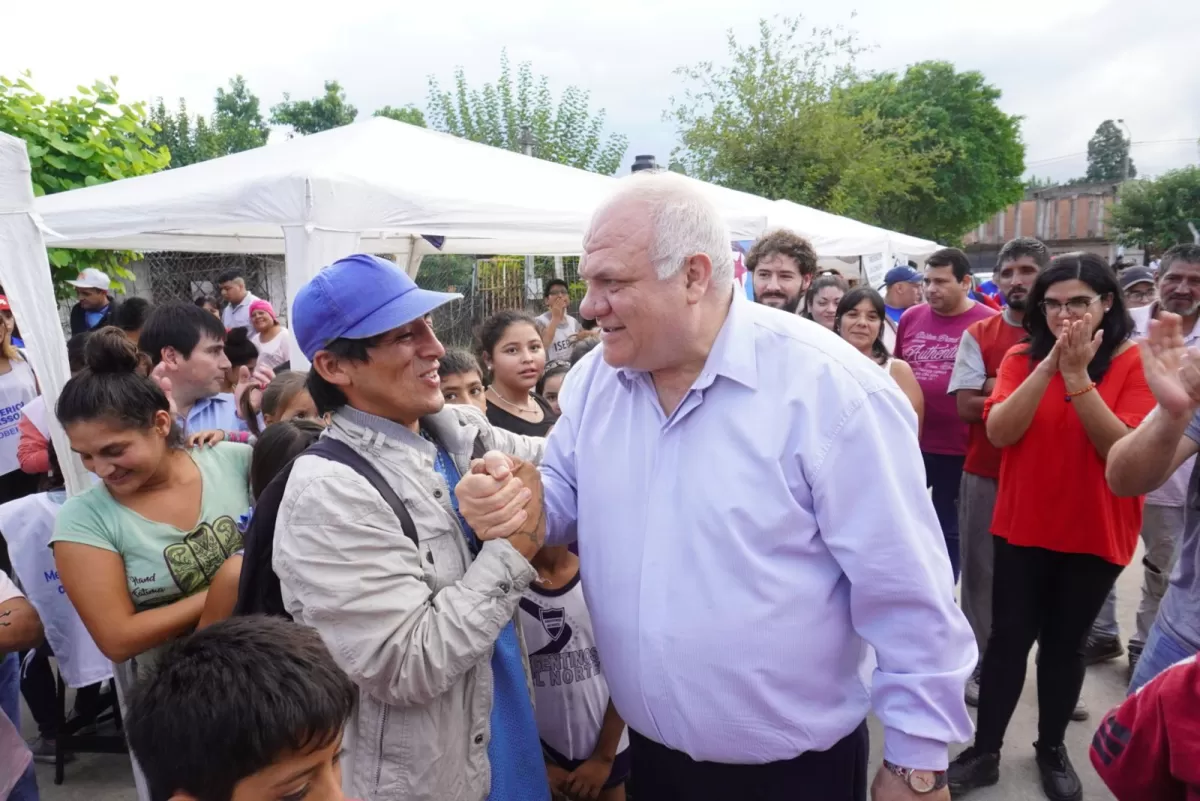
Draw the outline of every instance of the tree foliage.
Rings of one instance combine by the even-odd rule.
[[[218,88],[214,99],[215,107],[212,119],[212,127],[216,135],[219,154],[226,155],[259,147],[268,143],[269,129],[261,114],[259,98],[249,90],[243,77],[239,74],[229,80],[229,91]]]
[[[424,113],[414,105],[409,104],[402,107],[384,106],[373,113],[373,117],[384,117],[420,127],[427,127]]]
[[[664,116],[675,123],[681,144],[672,152],[672,163],[693,177],[773,199],[785,199],[867,221],[876,221],[886,209],[903,205],[932,188],[931,174],[943,155],[935,148],[917,148],[921,134],[903,121],[883,121],[876,109],[854,102],[848,90],[860,79],[855,59],[865,50],[854,33],[838,28],[801,31],[801,18],[780,18],[778,28],[761,19],[758,43],[747,47],[728,34],[729,66],[718,68],[710,61],[676,70],[688,85],[682,98],[672,98],[672,107]]]
[[[627,137],[613,133],[603,136],[606,113],[603,109],[591,112],[588,92],[569,85],[555,104],[547,76],[534,77],[529,61],[520,64],[514,81],[506,51],[502,51],[500,76],[495,83],[486,83],[479,89],[470,88],[462,68],[455,70],[453,90],[443,90],[434,76],[429,79],[429,123],[432,128],[474,141],[522,153],[528,145],[536,157],[600,173],[611,174],[618,169],[627,147]]]
[[[911,65],[902,76],[892,73],[879,74],[852,87],[847,93],[856,109],[877,112],[880,125],[901,125],[914,134],[915,152],[933,157],[932,183],[918,188],[910,198],[888,200],[877,220],[883,226],[943,242],[957,241],[963,233],[1023,196],[1024,147],[1020,137],[1020,117],[1004,113],[996,104],[1002,94],[977,71],[957,72],[949,62],[931,61]]]
[[[168,110],[162,98],[158,99],[151,111],[150,120],[156,130],[155,139],[160,146],[166,147],[171,156],[170,167],[179,167],[262,146],[268,141],[269,129],[259,112],[259,99],[248,89],[242,76],[238,75],[229,80],[229,92],[218,87],[214,100],[214,112],[210,121],[202,115],[191,116],[184,100],[180,99],[178,108],[173,112]]]
[[[273,124],[290,126],[293,132],[305,135],[320,132],[352,123],[357,118],[357,108],[347,102],[345,91],[336,80],[324,82],[325,95],[309,100],[292,101],[288,93],[284,93],[283,101],[271,108],[271,120]]]
[[[170,154],[155,143],[154,132],[147,124],[144,103],[121,104],[114,77],[78,88],[79,96],[50,100],[30,86],[28,73],[16,81],[0,76],[0,131],[25,140],[31,165],[34,194],[40,196],[154,172],[166,166]],[[114,276],[130,279],[134,276],[125,267],[131,254],[107,251],[49,250],[53,277],[61,293],[64,289],[63,281],[74,278],[83,267],[96,267]]]
[[[1086,178],[1088,182],[1114,182],[1136,177],[1136,167],[1129,156],[1130,144],[1115,122],[1110,119],[1101,123],[1088,143],[1088,164]]]
[[[1160,251],[1180,242],[1193,242],[1193,237],[1188,227],[1189,221],[1200,229],[1200,166],[1190,166],[1168,172],[1153,180],[1135,180],[1122,184],[1117,204],[1111,210],[1110,223],[1121,243],[1150,250]]]

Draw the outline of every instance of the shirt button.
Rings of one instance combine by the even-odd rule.
[[[512,589],[510,583],[501,581],[498,586],[502,592],[507,593]]]
[[[484,737],[482,734],[477,734],[474,739],[474,744],[479,745],[483,743]]]
[[[439,489],[435,489],[433,493],[433,496],[438,499],[439,499],[443,496],[443,492]]]

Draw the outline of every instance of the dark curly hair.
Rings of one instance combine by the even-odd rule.
[[[787,256],[796,261],[801,276],[813,276],[817,269],[817,254],[809,241],[787,229],[780,229],[769,232],[757,240],[751,248],[745,259],[745,268],[752,273],[761,259],[778,254]]]

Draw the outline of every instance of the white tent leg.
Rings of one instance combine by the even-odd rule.
[[[308,370],[309,363],[296,342],[292,330],[294,326],[291,311],[296,293],[324,267],[339,259],[357,252],[360,247],[360,238],[357,232],[328,231],[307,226],[287,226],[283,228],[285,251],[286,277],[286,299],[288,311],[289,335],[293,337],[291,366],[295,370]]]
[[[0,278],[26,346],[26,354],[39,382],[48,409],[54,410],[59,395],[70,375],[67,357],[65,336],[59,319],[45,244],[35,216],[30,164],[23,140],[0,133]],[[75,495],[93,486],[78,456],[72,452],[66,435],[54,414],[49,414],[49,419],[53,445],[70,494]]]

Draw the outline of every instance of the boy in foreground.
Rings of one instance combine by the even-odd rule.
[[[148,781],[152,801],[342,801],[340,758],[344,724],[355,704],[355,687],[336,664],[315,630],[277,618],[250,616],[228,619],[171,644],[158,660],[158,669],[136,688],[125,722],[129,744]]]

